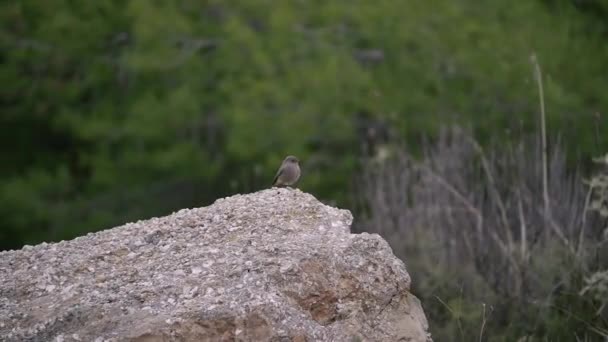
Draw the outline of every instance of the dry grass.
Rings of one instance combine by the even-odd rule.
[[[543,314],[550,314],[557,296],[563,295],[564,291],[579,293],[577,281],[594,271],[608,266],[608,260],[600,260],[603,237],[598,217],[588,211],[590,190],[585,187],[579,172],[567,168],[565,155],[557,142],[549,152],[543,139],[532,139],[511,145],[497,145],[486,150],[467,132],[457,127],[441,130],[437,140],[424,146],[422,158],[414,158],[404,149],[384,161],[369,160],[359,183],[359,200],[369,216],[359,224],[362,230],[379,233],[389,241],[398,255],[406,261],[423,297],[432,298],[446,288],[442,280],[457,282],[465,289],[464,296],[478,306],[487,299],[495,300],[492,320],[486,322],[485,311],[478,314],[484,318],[481,333],[477,322],[477,335],[493,335],[488,329],[511,319],[515,313],[524,311],[531,319],[527,322],[519,322],[528,335],[538,333],[547,329]],[[606,329],[607,320],[599,314],[598,320],[582,319],[580,335],[593,334],[592,328]],[[439,307],[450,307],[444,301]],[[584,305],[596,305],[585,301]]]

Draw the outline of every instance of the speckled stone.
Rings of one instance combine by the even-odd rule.
[[[409,291],[410,279],[403,263],[394,256],[388,244],[378,234],[350,234],[351,215],[349,211],[326,206],[312,196],[299,190],[273,188],[255,193],[224,198],[207,207],[181,210],[169,216],[136,222],[62,242],[25,247],[17,251],[0,252],[0,341],[353,341],[430,341],[427,322],[419,302]]]

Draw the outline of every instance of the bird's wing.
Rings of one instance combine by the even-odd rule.
[[[282,173],[284,169],[283,165],[281,165],[281,166],[277,172],[272,183],[273,186],[277,184],[276,183],[279,177]]]

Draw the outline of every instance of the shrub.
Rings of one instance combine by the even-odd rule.
[[[379,233],[389,241],[395,251],[406,263],[415,280],[414,291],[421,296],[431,323],[431,331],[438,340],[468,340],[481,338],[482,333],[493,339],[546,338],[550,340],[599,339],[608,329],[608,322],[600,302],[604,297],[588,286],[602,276],[595,273],[608,267],[608,258],[602,258],[606,245],[598,242],[603,240],[601,217],[589,212],[587,207],[597,188],[586,190],[578,170],[568,170],[562,146],[557,141],[543,164],[541,143],[531,138],[514,144],[490,145],[488,149],[483,149],[468,132],[458,128],[443,129],[435,142],[426,144],[422,157],[416,159],[404,148],[381,160],[368,160],[361,177],[359,197],[367,215],[359,224],[359,229]],[[587,285],[584,295],[579,293],[586,280]]]
[[[604,157],[595,161],[603,167],[602,171],[594,176],[588,184],[590,188],[590,209],[598,214],[604,222],[604,228],[603,239],[598,242],[598,244],[606,244],[608,241],[608,224],[605,223],[608,221],[608,154]],[[580,295],[590,297],[601,303],[601,307],[598,310],[598,314],[605,310],[608,300],[608,268],[594,273],[585,279],[585,286],[581,291]],[[604,330],[599,332],[608,338],[608,332]]]

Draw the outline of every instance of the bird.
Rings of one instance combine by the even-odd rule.
[[[301,173],[299,165],[299,161],[297,157],[289,155],[283,161],[273,180],[273,186],[279,187],[286,186],[292,186],[299,180]]]

